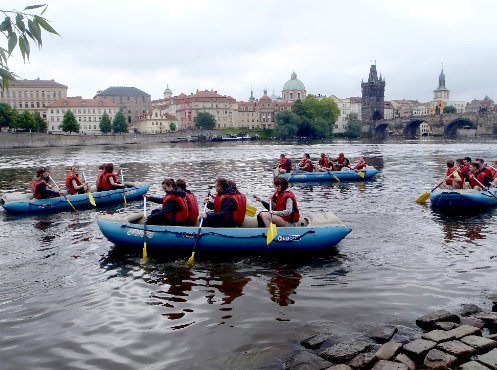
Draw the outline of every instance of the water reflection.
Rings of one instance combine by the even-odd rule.
[[[268,289],[270,296],[271,300],[276,303],[280,306],[286,306],[290,304],[294,304],[296,302],[289,296],[296,294],[296,290],[300,283],[302,275],[292,270],[277,270],[277,275],[272,278],[268,284]]]
[[[450,215],[434,213],[434,220],[438,222],[441,226],[444,234],[444,241],[448,243],[452,243],[456,242],[461,243],[479,245],[479,241],[487,238],[487,236],[491,230],[487,224],[487,218],[491,216],[495,212],[488,212],[486,213],[472,216],[466,215]]]

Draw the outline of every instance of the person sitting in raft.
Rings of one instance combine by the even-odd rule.
[[[280,161],[275,171],[275,175],[277,176],[280,174],[291,172],[292,168],[292,164],[290,159],[285,157],[285,154],[280,154]]]
[[[79,175],[79,167],[75,166],[72,166],[71,169],[66,178],[66,182],[65,183],[68,193],[72,195],[77,194],[84,194],[90,190],[90,187],[88,183],[84,183],[80,180]]]
[[[329,156],[322,152],[320,158],[316,167],[316,171],[318,172],[333,171],[333,163],[329,158]]]
[[[235,189],[233,189],[228,180],[219,177],[216,181],[215,186],[217,194],[214,199],[214,202],[210,202],[208,197],[205,200],[207,207],[214,212],[203,213],[201,216],[203,219],[203,226],[210,227],[234,227],[241,226],[245,218],[246,210],[246,197]]]
[[[466,175],[463,171],[464,164],[464,160],[462,159],[456,159],[455,163],[455,167],[457,168],[463,180],[465,179],[467,174]]]
[[[96,186],[97,192],[104,191],[102,184],[103,175],[105,174],[105,168],[106,164],[103,164],[99,166],[99,172],[97,177]]]
[[[491,184],[491,187],[497,187],[497,161],[493,161],[491,162],[490,171],[491,171],[493,180]]]
[[[269,227],[271,222],[271,213],[272,215],[272,221],[275,225],[280,227],[291,226],[295,226],[299,219],[299,210],[295,196],[292,191],[288,191],[288,181],[282,177],[276,177],[274,180],[274,184],[275,192],[268,201],[272,201],[271,210],[270,212],[269,203],[262,200],[262,198],[258,196],[256,200],[261,202],[262,204],[268,211],[263,211],[258,214],[257,218],[260,226]]]
[[[188,206],[189,214],[187,221],[186,220],[185,225],[189,226],[193,226],[197,222],[199,215],[199,209],[197,200],[195,196],[191,191],[187,189],[186,181],[179,178],[176,182],[177,187],[185,192]]]
[[[335,170],[337,171],[350,170],[350,162],[347,157],[344,156],[344,153],[339,153],[339,155],[337,159],[335,159]]]
[[[34,198],[38,199],[42,199],[53,198],[58,197],[62,195],[62,193],[53,189],[48,183],[50,179],[48,171],[44,167],[40,167],[37,171],[36,175],[33,177],[31,187]]]
[[[463,183],[463,177],[461,173],[457,167],[455,165],[453,160],[447,160],[446,164],[447,166],[446,178],[445,182],[441,184],[440,188],[455,189],[462,189]]]
[[[354,170],[358,171],[362,171],[366,169],[367,165],[365,158],[366,157],[360,157],[360,161],[359,162],[354,168]]]
[[[463,166],[460,170],[460,171],[463,175],[466,180],[467,178],[470,170],[471,158],[469,157],[465,157],[463,160]]]
[[[151,196],[145,193],[143,197],[152,202],[162,204],[162,209],[153,209],[151,215],[144,219],[148,225],[169,225],[184,226],[188,220],[189,213],[186,195],[186,192],[176,186],[174,180],[170,179],[165,179],[162,183],[162,187],[166,194],[163,198]]]
[[[488,179],[485,173],[480,170],[480,166],[478,162],[474,162],[470,164],[469,169],[468,177],[463,186],[464,189],[474,189],[480,191],[488,189],[489,183]]]
[[[310,155],[307,153],[305,153],[302,161],[300,162],[299,167],[300,170],[308,172],[313,172],[314,168],[314,166],[310,158]]]
[[[480,164],[480,170],[485,173],[490,183],[492,182],[494,178],[491,169],[487,167],[485,161],[481,158],[477,158],[474,160]]]
[[[102,181],[101,186],[104,191],[119,189],[124,189],[125,185],[118,182],[117,179],[117,175],[113,173],[114,168],[112,163],[107,163],[104,169],[104,173],[102,177]]]

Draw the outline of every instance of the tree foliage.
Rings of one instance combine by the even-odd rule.
[[[20,116],[18,126],[18,128],[25,130],[35,131],[35,121],[31,113],[27,110],[24,110]]]
[[[11,128],[15,129],[19,128],[20,115],[18,111],[15,109],[13,109],[10,114],[9,121],[9,128]]]
[[[20,50],[24,62],[29,59],[31,49],[30,42],[32,42],[40,48],[42,47],[42,30],[52,34],[59,35],[50,25],[47,19],[41,16],[47,11],[48,4],[32,5],[25,7],[23,11],[11,10],[0,10],[4,14],[5,18],[0,24],[0,30],[6,38],[7,42],[7,49],[0,47],[0,76],[2,80],[1,84],[2,89],[7,88],[9,80],[15,80],[16,75],[8,68],[8,59],[16,48]],[[39,15],[26,12],[26,11],[37,9],[41,11]]]
[[[47,125],[46,121],[42,118],[39,112],[35,112],[33,115],[33,117],[35,121],[35,130],[39,132],[46,132],[47,130]]]
[[[73,113],[71,110],[67,110],[64,116],[62,123],[60,127],[63,132],[69,132],[69,133],[73,132],[77,133],[80,129],[80,126]]]
[[[176,124],[174,122],[170,122],[169,125],[169,129],[172,133],[173,132],[177,130]]]
[[[445,106],[443,110],[444,115],[446,113],[457,113],[457,111],[456,107],[455,107],[451,105],[447,106]]]
[[[109,116],[105,111],[100,119],[99,128],[102,133],[108,133],[112,131],[112,124]]]
[[[347,116],[347,126],[346,130],[345,135],[349,137],[354,138],[360,137],[362,129],[362,121],[358,119],[358,114],[354,113],[352,113]]]
[[[112,125],[112,129],[114,133],[125,133],[129,132],[127,123],[126,118],[122,111],[118,111],[114,118]]]
[[[8,104],[4,103],[0,103],[0,127],[9,127],[10,117],[12,111],[11,107]]]
[[[216,120],[214,116],[210,113],[206,112],[201,112],[197,114],[197,115],[194,119],[195,126],[198,128],[203,129],[214,129],[216,125]]]

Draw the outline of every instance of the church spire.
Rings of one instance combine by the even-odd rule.
[[[438,89],[446,89],[445,84],[445,75],[443,71],[443,66],[440,74],[439,77],[439,85]]]

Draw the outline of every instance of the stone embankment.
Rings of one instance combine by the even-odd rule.
[[[493,301],[492,312],[483,313],[477,305],[463,305],[461,312],[457,314],[442,310],[421,317],[415,321],[419,329],[409,329],[405,327],[383,326],[371,329],[362,336],[353,340],[342,341],[328,334],[317,334],[300,342],[308,350],[302,350],[285,364],[285,368],[304,370],[318,369],[341,370],[364,369],[384,370],[445,369],[478,370],[483,369],[497,369],[497,295]]]

